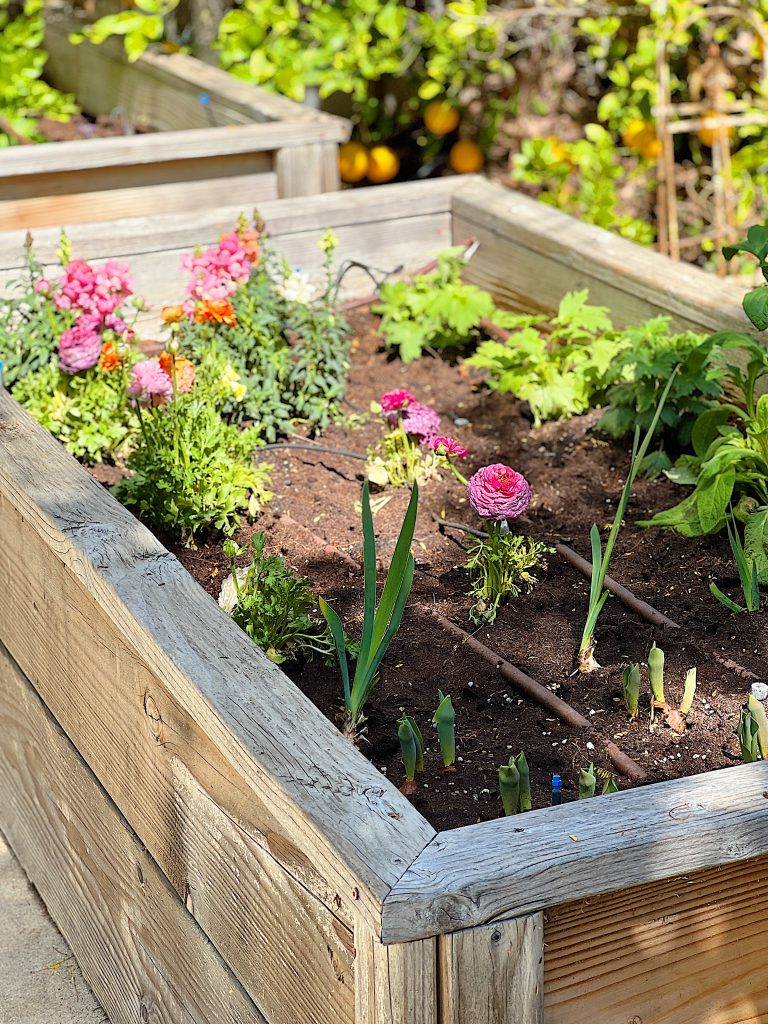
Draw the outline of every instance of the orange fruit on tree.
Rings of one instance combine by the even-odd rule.
[[[399,157],[391,148],[383,145],[373,146],[368,155],[367,176],[370,181],[377,184],[391,181],[398,173],[400,166]]]
[[[457,128],[462,117],[456,107],[445,100],[434,100],[427,105],[424,114],[424,123],[427,129],[436,136],[443,136],[449,134]]]
[[[657,160],[661,153],[661,142],[657,136],[655,126],[653,122],[640,119],[633,119],[624,129],[622,133],[622,140],[624,145],[637,152],[647,160]]]
[[[702,126],[697,132],[697,136],[702,145],[708,148],[712,148],[719,137],[727,134],[729,138],[734,139],[736,134],[734,126],[719,125],[718,121],[722,114],[714,110],[708,110],[702,116]]]
[[[485,161],[483,153],[478,144],[471,139],[461,139],[454,144],[449,153],[449,163],[452,169],[458,173],[474,173],[482,169]]]
[[[366,175],[368,167],[368,151],[363,145],[357,142],[347,142],[340,146],[338,160],[341,179],[347,183],[355,183],[361,181]]]

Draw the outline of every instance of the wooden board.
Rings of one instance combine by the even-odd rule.
[[[546,912],[545,1024],[595,1024],[599,1022],[638,1022],[653,1024],[763,1024],[768,1020],[768,961],[765,954],[765,923],[768,912],[768,857],[641,886],[631,886],[606,896],[566,904]],[[632,881],[633,871],[624,871],[624,884]]]
[[[123,813],[181,890],[191,863],[204,879],[218,838],[208,814],[231,819],[232,843],[245,859],[255,845],[334,913],[363,915],[377,932],[383,896],[435,832],[399,792],[354,748],[234,624],[164,548],[5,393],[0,395],[0,510],[5,553],[0,568],[6,599],[0,612],[0,635]],[[233,928],[230,903],[209,912],[225,940]],[[256,902],[238,913],[240,921],[273,913]],[[99,715],[82,714],[96,702],[100,705]],[[46,644],[36,643],[45,622]],[[253,880],[256,894],[267,879]]]
[[[526,311],[552,313],[562,297],[567,291],[589,288],[591,302],[609,306],[617,326],[633,325],[658,314],[668,314],[677,328],[710,331],[732,328],[745,331],[750,326],[740,306],[743,290],[734,283],[694,267],[680,263],[505,188],[478,178],[457,191],[453,206],[453,236],[456,241],[474,237],[480,244],[466,271],[467,279],[491,291],[501,304]]]
[[[438,1019],[437,996],[436,948],[434,939],[395,945],[383,945],[364,923],[355,930],[356,960],[356,1001],[355,1024],[443,1024]]]
[[[768,852],[768,762],[759,762],[612,794],[606,798],[534,810],[514,819],[506,818],[440,833],[416,860],[392,890],[383,907],[383,940],[406,941],[544,909],[578,898],[613,892],[633,883],[659,881],[688,871],[748,860]]]
[[[439,936],[438,940],[441,995],[441,1024],[543,1024],[544,990],[544,926],[542,913]]]
[[[177,1024],[267,1024],[120,815],[8,653],[0,646],[0,813],[1,828],[71,948],[90,986],[115,1024],[168,1021]]]

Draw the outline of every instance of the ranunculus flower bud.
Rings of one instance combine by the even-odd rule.
[[[467,485],[468,495],[471,505],[481,518],[500,521],[518,517],[528,508],[532,495],[530,486],[522,474],[503,464],[493,464],[481,468],[470,478]]]
[[[466,458],[469,453],[468,449],[459,443],[455,438],[448,436],[434,436],[430,442],[431,446],[437,454],[445,457]]]
[[[63,371],[72,374],[91,368],[97,364],[101,355],[102,347],[102,340],[100,330],[100,317],[86,314],[81,316],[72,327],[61,334],[58,345],[58,350],[60,366]]]

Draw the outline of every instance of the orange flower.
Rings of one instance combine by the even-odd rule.
[[[259,240],[260,234],[256,229],[245,229],[239,233],[240,241],[247,254],[251,264],[255,265],[259,262],[260,254]]]
[[[184,318],[184,311],[182,305],[177,305],[173,306],[164,306],[161,311],[161,317],[164,323],[169,324],[177,323]]]
[[[196,307],[194,319],[198,323],[204,323],[209,322],[221,324],[228,326],[236,326],[237,320],[233,306],[228,299],[205,300]]]
[[[98,366],[99,372],[111,372],[120,366],[121,360],[119,355],[112,341],[105,341],[102,346]]]
[[[195,370],[193,364],[188,359],[172,355],[170,352],[162,352],[158,359],[161,369],[173,381],[173,367],[175,361],[176,390],[180,393],[190,392],[195,382]]]

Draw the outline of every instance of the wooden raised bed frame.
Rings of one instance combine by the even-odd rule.
[[[80,106],[91,116],[118,111],[135,123],[159,130],[149,134],[14,147],[4,151],[0,165],[0,230],[88,222],[155,213],[193,212],[237,199],[246,209],[267,199],[306,195],[339,189],[338,144],[349,139],[350,125],[345,119],[323,113],[251,85],[188,55],[147,52],[135,63],[128,63],[120,40],[109,40],[97,47],[87,42],[73,48],[67,38],[78,22],[50,18],[44,43],[49,53],[45,76],[62,91],[74,93]]]
[[[762,762],[438,834],[217,607],[165,549],[4,393],[0,398],[0,641],[0,823],[113,1021],[202,1021],[319,1024],[740,1024],[768,1020],[764,924],[768,901],[768,763]],[[388,266],[409,255],[414,264],[450,240],[474,236],[481,244],[467,274],[516,306],[552,311],[566,289],[584,285],[622,324],[665,311],[680,325],[710,329],[742,324],[738,289],[482,181],[452,179],[263,205],[277,246],[310,267],[318,234],[328,225],[341,237],[341,254]],[[181,221],[169,218],[141,239],[128,223],[111,225],[111,255],[156,267],[151,255],[211,240],[236,215],[234,209]],[[104,243],[81,232],[78,255],[104,256]],[[0,258],[21,238],[0,238]]]

